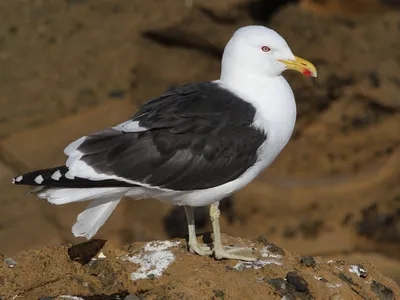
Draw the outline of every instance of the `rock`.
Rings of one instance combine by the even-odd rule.
[[[394,295],[392,289],[389,288],[378,282],[374,281],[371,284],[371,290],[377,295],[380,300],[390,300],[394,299]]]
[[[297,291],[302,292],[302,293],[309,292],[308,283],[296,272],[289,272],[286,277],[286,279],[288,283],[293,285]]]
[[[311,256],[304,256],[306,257],[301,257],[300,262],[303,265],[307,267],[313,267],[317,264],[316,263],[315,259]]]
[[[368,281],[348,271],[352,266],[344,262],[328,262],[318,257],[317,268],[302,268],[300,261],[300,257],[287,251],[279,259],[266,257],[261,254],[269,247],[261,244],[254,249],[259,259],[256,263],[247,263],[247,268],[237,268],[232,266],[246,263],[228,260],[217,261],[211,257],[201,257],[186,251],[185,242],[182,238],[168,241],[158,241],[135,243],[119,249],[108,242],[101,251],[107,254],[103,260],[93,259],[87,264],[78,263],[68,257],[69,249],[86,249],[87,243],[70,247],[66,246],[27,250],[17,255],[18,267],[11,269],[6,264],[0,265],[1,282],[0,297],[8,299],[17,294],[21,294],[30,299],[69,299],[105,299],[109,300],[158,299],[164,297],[168,299],[245,299],[251,295],[251,299],[265,299],[266,295],[272,299],[279,299],[274,294],[291,299],[329,299],[334,296],[349,300],[359,295],[368,298],[392,299],[394,295],[400,293],[400,288],[391,280],[385,278],[366,261],[365,265],[368,270]],[[240,244],[246,247],[255,244],[251,241],[225,236],[224,240],[229,239],[232,244]],[[339,277],[353,288],[342,288],[336,275],[338,268],[342,270]],[[152,273],[153,276],[138,276]],[[218,284],[213,280],[218,277]],[[325,274],[323,279],[319,274]]]
[[[308,283],[296,272],[289,272],[286,277],[286,280],[279,278],[268,280],[268,283],[273,286],[278,293],[286,299],[303,299],[305,300],[310,299],[314,299],[314,296],[310,292],[308,287]]]
[[[17,264],[17,263],[14,259],[10,258],[6,258],[5,260],[4,258],[4,263],[7,264],[8,267],[10,268],[14,268]]]
[[[218,299],[225,299],[225,293],[221,290],[213,290],[214,296]]]
[[[76,261],[77,261],[83,265],[84,265],[90,262],[100,251],[104,246],[106,242],[105,240],[101,240],[96,239],[80,244],[78,244],[73,246],[68,249],[68,254],[71,260]]]

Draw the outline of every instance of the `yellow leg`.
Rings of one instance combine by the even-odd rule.
[[[220,218],[219,202],[210,205],[210,216],[213,228],[214,236],[214,254],[216,259],[234,259],[248,261],[255,261],[256,259],[252,254],[252,250],[249,248],[245,248],[233,247],[227,248],[222,246],[220,230],[219,218]]]
[[[193,253],[196,253],[202,256],[208,256],[212,255],[212,253],[211,249],[207,245],[198,243],[196,236],[195,226],[194,211],[195,208],[190,206],[184,206],[187,219],[189,236],[189,251]]]

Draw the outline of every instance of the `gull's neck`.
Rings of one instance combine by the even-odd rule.
[[[228,68],[222,68],[220,79],[219,81],[222,86],[235,93],[244,100],[253,104],[258,109],[263,109],[263,118],[268,118],[269,120],[284,121],[288,118],[295,118],[296,112],[296,107],[292,90],[284,77],[280,75],[278,76],[265,76],[244,71],[234,67]]]
[[[296,106],[292,90],[286,80],[283,76],[264,76],[244,71],[234,67],[228,68],[222,68],[219,84],[253,105],[256,109],[256,113],[253,125],[267,132],[270,137],[274,137],[279,140],[282,147],[286,144],[290,137],[294,128],[296,117]]]
[[[253,88],[257,86],[262,86],[267,87],[277,84],[282,83],[282,81],[287,81],[281,76],[267,76],[259,74],[245,70],[233,66],[231,67],[223,67],[221,71],[220,81],[226,85],[227,87],[242,91],[243,92],[249,91]]]

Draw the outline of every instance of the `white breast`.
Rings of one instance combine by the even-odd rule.
[[[285,146],[288,142],[293,132],[296,119],[296,108],[295,99],[292,90],[284,77],[280,76],[269,78],[247,77],[242,75],[239,79],[231,78],[228,83],[222,82],[221,85],[225,86],[243,99],[251,103],[257,110],[254,120],[253,126],[262,130],[267,133],[267,141],[259,148],[259,157],[260,167],[265,168],[272,162]]]

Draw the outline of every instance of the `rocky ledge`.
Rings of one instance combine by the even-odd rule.
[[[75,299],[119,299],[123,300],[144,299],[248,299],[251,294],[251,299],[395,299],[396,295],[400,295],[400,289],[393,280],[383,276],[369,262],[362,265],[352,265],[342,261],[325,260],[319,257],[303,257],[290,253],[271,243],[264,236],[251,241],[224,236],[224,243],[252,247],[259,259],[254,263],[224,260],[218,261],[210,257],[200,257],[187,251],[185,239],[161,241],[139,242],[117,248],[103,240],[94,240],[76,245],[65,245],[24,251],[11,258],[1,256],[0,273],[0,299]],[[209,243],[212,238],[207,234],[198,238]]]

